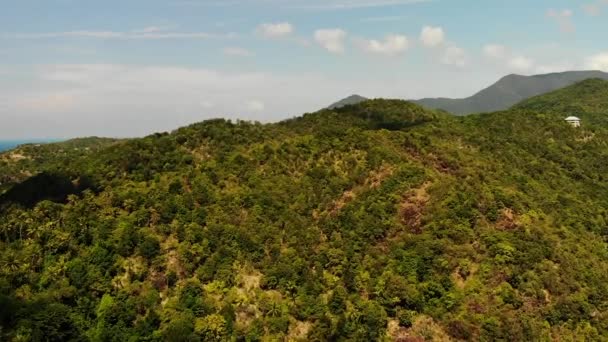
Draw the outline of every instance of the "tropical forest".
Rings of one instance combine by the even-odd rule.
[[[590,79],[550,93],[528,99],[507,110],[462,116],[400,100],[375,99],[305,114],[275,123],[214,119],[142,138],[122,139],[85,138],[50,144],[26,144],[0,154],[0,341],[604,341],[608,339],[608,80]],[[581,127],[573,127],[563,119],[571,115],[580,118]]]

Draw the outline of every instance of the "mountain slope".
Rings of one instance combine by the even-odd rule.
[[[2,340],[231,340],[371,341],[394,340],[604,340],[608,338],[608,210],[608,124],[600,119],[608,115],[608,107],[576,97],[592,80],[534,100],[543,103],[542,111],[523,106],[502,112],[456,118],[403,101],[375,100],[333,110],[327,109],[274,125],[212,120],[162,134],[116,143],[90,155],[81,155],[50,171],[71,181],[88,178],[90,186],[64,198],[53,197],[25,205],[10,198],[0,199],[0,323]],[[566,99],[581,102],[589,110],[581,130],[569,127],[559,106]],[[600,97],[607,84],[599,82],[595,94]]]
[[[574,115],[586,113],[600,113],[605,111],[608,106],[608,81],[597,78],[583,81],[571,87],[559,90],[540,96],[530,98],[516,105],[514,108],[535,110],[539,111],[566,112]]]
[[[20,145],[13,149],[6,151],[0,152],[0,194],[15,184],[20,182],[43,170],[50,170],[54,168],[61,167],[79,157],[93,154],[120,141],[116,139],[93,137],[87,138],[80,138],[54,143],[32,143]]]
[[[345,98],[327,107],[329,109],[335,109],[343,107],[349,105],[354,105],[363,102],[367,100],[367,98],[355,94]]]
[[[421,99],[413,102],[429,108],[442,109],[454,114],[461,115],[482,112],[490,112],[500,110],[505,110],[523,100],[535,96],[568,86],[583,80],[593,78],[599,78],[608,80],[608,74],[600,71],[573,71],[569,72],[547,74],[531,76],[509,75],[504,77],[493,85],[468,98],[460,99],[434,98]]]

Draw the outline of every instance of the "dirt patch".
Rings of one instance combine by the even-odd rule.
[[[357,197],[354,191],[350,190],[347,191],[345,191],[341,197],[333,203],[330,213],[331,216],[335,216],[340,212],[343,207]]]
[[[205,161],[210,159],[211,155],[209,147],[205,144],[193,149],[189,149],[185,147],[182,147],[182,150],[186,152],[191,154],[196,164],[197,163],[198,164]]]
[[[142,256],[138,256],[136,257],[131,257],[124,259],[122,263],[123,273],[116,276],[112,281],[113,286],[118,289],[126,288],[130,284],[133,277],[137,278],[144,272],[146,268],[146,263]]]
[[[182,265],[177,252],[178,251],[172,250],[167,254],[167,270],[175,272],[175,274],[177,274],[180,279],[182,279],[186,276],[186,272]]]
[[[329,216],[337,216],[341,210],[349,203],[353,201],[358,195],[369,189],[376,189],[381,185],[383,181],[390,177],[394,172],[394,166],[388,164],[384,164],[376,170],[371,171],[364,181],[363,185],[358,185],[351,189],[347,190],[336,200],[332,204],[329,210]],[[313,217],[317,218],[321,215],[317,213],[313,213]]]
[[[170,249],[175,249],[179,246],[179,242],[174,235],[170,235],[165,239],[161,241],[161,249],[165,251],[172,250]]]
[[[13,152],[8,155],[8,158],[13,161],[18,161],[27,159],[31,159],[30,158],[18,152]]]
[[[155,270],[151,272],[148,278],[154,288],[159,291],[163,291],[167,288],[168,282],[167,278],[164,273],[156,270]]]
[[[460,266],[450,275],[456,287],[461,290],[465,288],[468,280],[477,272],[479,268],[479,264],[471,264],[464,269],[465,266]]]
[[[551,296],[548,290],[544,289],[542,291],[544,295],[544,299],[546,304],[552,303],[551,302]]]
[[[297,321],[291,324],[289,330],[288,335],[286,339],[288,341],[307,341],[307,337],[313,325],[309,322],[305,322]]]
[[[456,271],[452,273],[452,279],[456,287],[457,288],[463,290],[466,284],[466,279],[462,276],[460,274],[457,269]]]
[[[505,230],[511,230],[515,229],[519,226],[516,213],[510,208],[505,208],[501,210],[500,215],[497,221],[496,225],[498,229]]]
[[[413,232],[417,234],[422,232],[421,228],[423,212],[426,205],[429,201],[430,197],[427,191],[431,184],[430,182],[426,182],[420,187],[409,192],[404,198],[404,199],[400,205],[399,210],[400,221]]]
[[[407,341],[406,339],[409,337],[407,333],[407,329],[403,327],[400,326],[398,321],[395,319],[389,319],[387,327],[387,334],[393,342],[394,341]]]
[[[588,142],[593,140],[595,136],[595,133],[591,132],[586,132],[586,134],[585,135],[581,137],[576,139],[577,142]]]
[[[432,168],[440,173],[447,174],[451,174],[455,173],[458,169],[457,165],[454,165],[431,152],[425,155],[423,155],[415,149],[411,148],[407,148],[406,150],[409,156],[414,160],[424,165]]]
[[[458,170],[458,166],[454,165],[448,161],[432,153],[431,152],[428,156],[428,157],[434,169],[441,173],[447,174],[451,174],[456,173],[454,172]]]
[[[441,342],[454,341],[443,329],[443,328],[430,317],[422,315],[417,318],[413,323],[412,327],[408,328],[400,326],[397,320],[391,318],[388,322],[387,334],[391,341],[408,342],[414,342],[437,341]]]
[[[401,341],[408,341],[412,342],[416,341],[432,341],[443,342],[454,341],[443,329],[439,324],[434,321],[431,317],[422,315],[416,319],[412,327],[401,332]]]
[[[378,188],[382,183],[386,179],[391,176],[394,172],[394,166],[388,164],[384,164],[377,169],[378,170],[371,171],[368,177],[365,182],[365,186],[366,185],[373,189]]]
[[[260,287],[262,276],[263,275],[259,272],[253,272],[255,273],[246,274],[242,274],[238,276],[238,283],[241,288],[248,292],[261,288]]]
[[[236,325],[238,329],[245,330],[248,328],[258,315],[254,306],[250,305],[241,308],[237,310],[236,315]]]

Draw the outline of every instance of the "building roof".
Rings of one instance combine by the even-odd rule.
[[[573,116],[569,116],[571,117],[568,117],[564,120],[567,121],[581,121],[581,119],[577,117]]]

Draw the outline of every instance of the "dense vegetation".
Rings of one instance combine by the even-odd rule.
[[[93,154],[119,141],[115,139],[92,137],[88,138],[79,138],[57,143],[47,144],[34,144],[36,143],[22,145],[8,152],[0,153],[0,194],[6,191],[16,184],[21,182],[38,173],[45,170],[64,169],[66,165],[70,165],[74,160],[80,157]]]
[[[211,120],[174,131],[110,144],[88,153],[36,163],[35,172],[0,195],[0,339],[11,341],[225,341],[269,341],[486,340],[608,340],[608,120],[608,82],[591,80],[525,103],[509,111],[455,118],[401,101],[375,100],[337,109],[317,112],[276,124]],[[563,120],[575,106],[584,126],[578,130]],[[0,164],[0,176],[14,173],[16,161]]]

